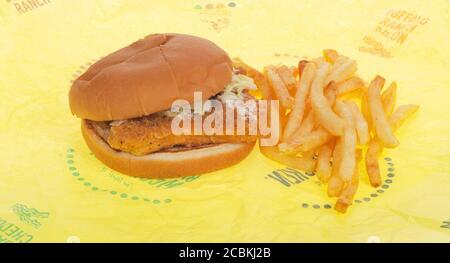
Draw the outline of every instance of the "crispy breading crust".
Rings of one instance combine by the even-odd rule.
[[[171,123],[173,118],[156,113],[144,117],[126,120],[116,125],[112,125],[107,122],[99,122],[89,121],[98,135],[110,145],[113,149],[129,153],[140,156],[159,151],[170,151],[185,150],[191,148],[197,148],[206,145],[226,143],[255,142],[258,136],[249,134],[247,128],[246,135],[174,135],[171,130]],[[207,117],[210,113],[203,115],[203,119]],[[246,118],[246,129],[248,126],[248,118]],[[235,119],[235,128],[237,124],[237,120]],[[234,118],[239,118],[236,113]]]

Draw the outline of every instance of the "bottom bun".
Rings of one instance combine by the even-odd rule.
[[[159,152],[141,156],[136,156],[128,153],[116,151],[109,146],[93,129],[85,120],[82,120],[81,127],[83,136],[87,144],[90,149],[98,159],[111,168],[125,174],[133,176],[151,178],[167,178],[193,175],[210,172],[228,167],[236,164],[248,156],[256,143],[229,143],[216,145],[208,147],[178,152]]]

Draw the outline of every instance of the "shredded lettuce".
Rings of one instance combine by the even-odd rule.
[[[253,81],[253,79],[241,74],[233,74],[231,82],[227,85],[222,93],[218,95],[218,97],[222,102],[226,102],[228,100],[240,100],[244,99],[242,94],[244,90],[256,90],[257,88]]]
[[[224,103],[227,103],[227,101],[238,100],[243,100],[244,96],[243,95],[243,90],[256,90],[257,88],[252,78],[246,76],[241,74],[233,74],[231,82],[226,86],[222,92],[217,95],[217,98]],[[168,117],[175,117],[182,112],[172,112],[171,110],[167,110],[159,113]],[[193,113],[193,105],[192,108],[192,115]],[[203,115],[206,113],[204,112],[201,114]]]

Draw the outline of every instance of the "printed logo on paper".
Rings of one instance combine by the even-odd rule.
[[[286,167],[286,168],[274,170],[264,176],[264,178],[272,184],[277,185],[281,188],[293,188],[301,186],[312,190],[322,188],[324,184],[317,180],[314,173],[305,172],[292,168]],[[395,165],[391,157],[383,157],[384,164],[380,162],[381,167],[384,172],[382,176],[384,179],[383,183],[379,188],[375,189],[368,185],[360,184],[360,188],[365,190],[358,191],[352,204],[360,204],[372,202],[381,196],[393,186],[395,175]],[[327,198],[323,200],[311,200],[311,196],[303,200],[300,204],[301,208],[324,209],[330,209],[333,207],[331,199]],[[450,227],[450,221],[449,223],[449,229]]]
[[[51,213],[47,212],[43,212],[38,210],[34,208],[30,208],[23,204],[17,203],[11,207],[12,211],[17,215],[20,220],[21,221],[37,229],[41,227],[42,223],[41,223],[43,219],[47,219]]]
[[[29,232],[22,227],[15,223],[9,221],[0,217],[0,243],[30,243],[33,239],[34,238],[33,234]]]
[[[198,13],[201,17],[201,21],[207,25],[209,29],[219,33],[223,30],[229,27],[231,23],[231,12],[237,7],[237,3],[233,1],[223,1],[225,2],[211,3],[213,2],[199,3],[193,6],[194,11]]]
[[[380,20],[372,31],[363,36],[362,40],[363,44],[359,47],[359,51],[382,57],[383,58],[393,58],[392,50],[401,46],[404,44],[412,33],[419,28],[425,25],[429,22],[429,18],[403,10],[395,9],[393,10],[389,10],[382,20]]]
[[[84,188],[91,191],[103,193],[116,200],[129,200],[139,202],[143,202],[154,205],[166,204],[170,204],[173,200],[169,193],[166,193],[167,190],[174,189],[184,185],[189,184],[199,179],[198,175],[179,178],[167,179],[156,179],[140,178],[124,175],[113,170],[105,166],[97,160],[93,154],[86,149],[80,149],[68,148],[66,152],[66,161],[69,174]],[[92,169],[92,167],[98,167],[98,169]]]
[[[52,0],[6,0],[6,2],[10,3],[19,14],[23,14],[31,12],[35,10],[46,6],[52,3]]]
[[[31,207],[21,203],[17,203],[12,205],[10,210],[18,219],[13,221],[0,217],[0,243],[30,243],[34,238],[33,232],[37,231],[42,225],[49,217],[50,213]]]
[[[450,219],[447,220],[442,222],[442,223],[440,227],[443,228],[450,229]]]

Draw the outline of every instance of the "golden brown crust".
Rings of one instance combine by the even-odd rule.
[[[194,91],[202,91],[204,101],[221,91],[231,81],[232,69],[231,61],[226,52],[208,40],[194,36],[179,34],[154,34],[146,37],[105,57],[94,64],[83,74],[74,81],[69,93],[69,101],[72,112],[80,118],[99,121],[128,119],[147,115],[170,108],[173,101],[177,99],[184,99],[192,103]]]
[[[248,143],[222,144],[205,148],[201,148],[188,151],[178,152],[160,152],[142,156],[135,156],[129,153],[119,152],[114,150],[98,136],[91,126],[83,119],[81,126],[83,136],[88,146],[95,156],[109,167],[122,173],[138,177],[155,178],[165,178],[186,176],[210,172],[228,167],[238,163],[242,160],[250,153],[254,146],[254,142]]]
[[[159,113],[151,114],[151,115],[114,122],[104,122],[88,121],[100,137],[114,149],[119,151],[126,152],[139,156],[148,154],[154,152],[166,150],[169,148],[185,148],[196,147],[205,144],[236,143],[243,143],[257,141],[257,135],[251,135],[249,130],[250,124],[250,116],[246,114],[234,114],[235,119],[234,124],[234,131],[238,131],[238,122],[245,119],[245,133],[232,135],[218,134],[202,134],[194,135],[194,120],[191,120],[191,135],[175,135],[172,133],[171,126],[174,117],[164,115]],[[244,93],[244,101],[255,100],[252,96]],[[202,117],[203,122],[213,112],[206,112]],[[226,115],[222,117],[223,122],[222,127],[226,127]],[[227,107],[224,102],[222,107]]]

